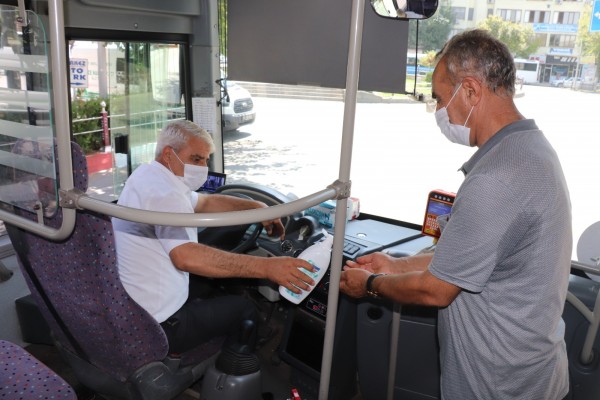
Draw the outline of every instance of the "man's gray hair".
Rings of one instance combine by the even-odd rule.
[[[515,88],[516,69],[512,55],[506,45],[486,31],[479,29],[473,29],[456,35],[450,39],[436,57],[437,61],[443,57],[446,62],[449,79],[457,85],[464,77],[469,76],[477,78],[491,91],[499,95],[514,96]]]
[[[187,145],[187,143],[190,137],[195,137],[200,139],[207,143],[210,147],[210,154],[214,152],[215,148],[213,140],[209,133],[191,121],[183,120],[177,120],[168,123],[162,130],[159,135],[156,148],[155,156],[158,160],[164,148],[168,146],[173,148],[177,152]]]

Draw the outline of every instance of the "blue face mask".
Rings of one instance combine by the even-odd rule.
[[[463,125],[459,125],[451,123],[447,112],[447,108],[455,97],[462,85],[462,81],[459,86],[455,91],[447,105],[441,108],[435,112],[436,121],[442,133],[451,142],[467,146],[471,146],[470,141],[470,128],[466,127],[468,121],[473,110],[474,106],[473,105],[466,120]]]
[[[183,181],[188,187],[192,191],[196,191],[206,182],[208,174],[208,166],[198,166],[196,165],[183,163],[183,162],[177,155],[173,150],[173,153],[176,157],[184,166],[184,172]]]

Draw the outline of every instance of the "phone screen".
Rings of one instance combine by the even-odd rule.
[[[455,194],[438,190],[435,190],[429,193],[427,205],[422,230],[423,234],[439,238],[441,233],[437,219],[438,216],[443,215],[450,214],[451,209],[455,198]]]

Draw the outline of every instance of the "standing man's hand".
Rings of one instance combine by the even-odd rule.
[[[367,295],[366,284],[368,277],[373,274],[368,270],[357,268],[348,268],[347,265],[341,273],[340,284],[340,291],[352,297],[357,298],[365,297]]]
[[[393,270],[394,258],[386,254],[379,252],[373,253],[363,256],[359,257],[354,261],[349,260],[345,263],[347,268],[354,268],[363,269],[372,273],[383,273],[387,274],[395,272]]]

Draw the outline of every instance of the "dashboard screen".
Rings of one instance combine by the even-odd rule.
[[[209,170],[208,176],[206,181],[198,191],[206,193],[213,193],[221,186],[225,185],[226,179],[226,174],[210,171]]]

